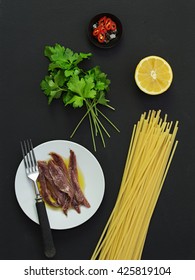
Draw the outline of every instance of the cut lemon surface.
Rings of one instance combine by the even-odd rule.
[[[138,87],[144,92],[151,95],[157,95],[162,93],[166,91],[170,86],[172,82],[173,78],[173,73],[171,68],[168,62],[162,58],[157,56],[149,56],[142,59],[137,66],[135,72],[135,80]]]

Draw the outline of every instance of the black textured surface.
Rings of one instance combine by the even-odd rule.
[[[98,150],[95,154],[104,171],[106,180],[106,190],[104,199],[97,213],[83,225],[70,230],[52,231],[57,253],[55,259],[90,259],[90,258],[115,202],[119,188],[133,126],[138,120],[142,112],[152,109],[161,109],[163,114],[167,113],[170,120],[179,120],[178,147],[152,219],[144,248],[143,259],[195,259],[195,120],[194,116],[195,98],[194,84],[195,46],[195,1],[165,0],[133,1],[125,0],[91,1],[87,0],[79,1],[50,0],[44,1],[0,0],[0,128],[1,132],[0,143],[0,174],[1,182],[0,195],[1,199],[0,208],[0,259],[44,259],[39,226],[27,218],[17,203],[14,190],[15,173],[22,158],[19,141],[23,139],[32,138],[34,146],[53,139],[67,139],[84,112],[65,107],[57,101],[48,106],[46,98],[40,89],[40,82],[47,72],[48,62],[43,54],[44,46],[59,43],[78,52],[93,52],[93,57],[86,63],[87,68],[98,64],[111,80],[111,87],[108,97],[117,111],[113,112],[108,110],[104,111],[120,129],[120,134],[110,129],[111,135],[104,150],[98,142]],[[174,78],[171,88],[161,96],[147,96],[138,89],[134,81],[134,72],[137,64],[144,56],[155,55],[164,57],[172,66]],[[123,24],[123,37],[117,46],[108,50],[98,49],[89,42],[87,36],[88,23],[93,16],[103,12],[108,12],[117,16]],[[93,152],[88,124],[86,121],[72,139]]]

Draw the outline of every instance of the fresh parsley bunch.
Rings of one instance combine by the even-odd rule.
[[[91,53],[74,53],[71,49],[63,47],[59,44],[55,44],[55,46],[45,46],[44,54],[50,61],[48,68],[48,74],[41,82],[41,87],[48,99],[48,104],[50,104],[53,99],[61,99],[65,106],[72,105],[74,109],[86,106],[86,112],[72,133],[71,139],[84,119],[88,116],[94,149],[96,152],[96,147],[95,136],[100,135],[104,147],[105,147],[104,132],[109,138],[110,136],[107,130],[103,124],[102,119],[106,120],[110,124],[118,131],[118,129],[98,107],[98,104],[108,107],[114,110],[114,108],[109,105],[109,101],[105,96],[109,89],[110,81],[107,77],[107,75],[101,71],[99,65],[87,71],[84,70],[77,65],[85,59],[89,59],[92,55]]]

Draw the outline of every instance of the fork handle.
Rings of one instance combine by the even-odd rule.
[[[36,202],[36,207],[38,215],[38,217],[41,229],[43,242],[44,249],[44,253],[47,258],[52,258],[56,254],[56,250],[54,244],[50,226],[46,210],[45,205],[45,204],[42,199],[37,199]]]

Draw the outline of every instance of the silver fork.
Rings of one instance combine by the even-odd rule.
[[[31,139],[25,141],[21,141],[21,146],[23,158],[26,174],[30,180],[34,181],[35,197],[35,202],[38,216],[39,222],[41,228],[43,241],[44,248],[44,252],[46,257],[50,258],[54,257],[54,256],[56,252],[54,244],[50,226],[44,202],[41,195],[40,194],[39,189],[37,184],[37,180],[39,173],[36,159]]]

